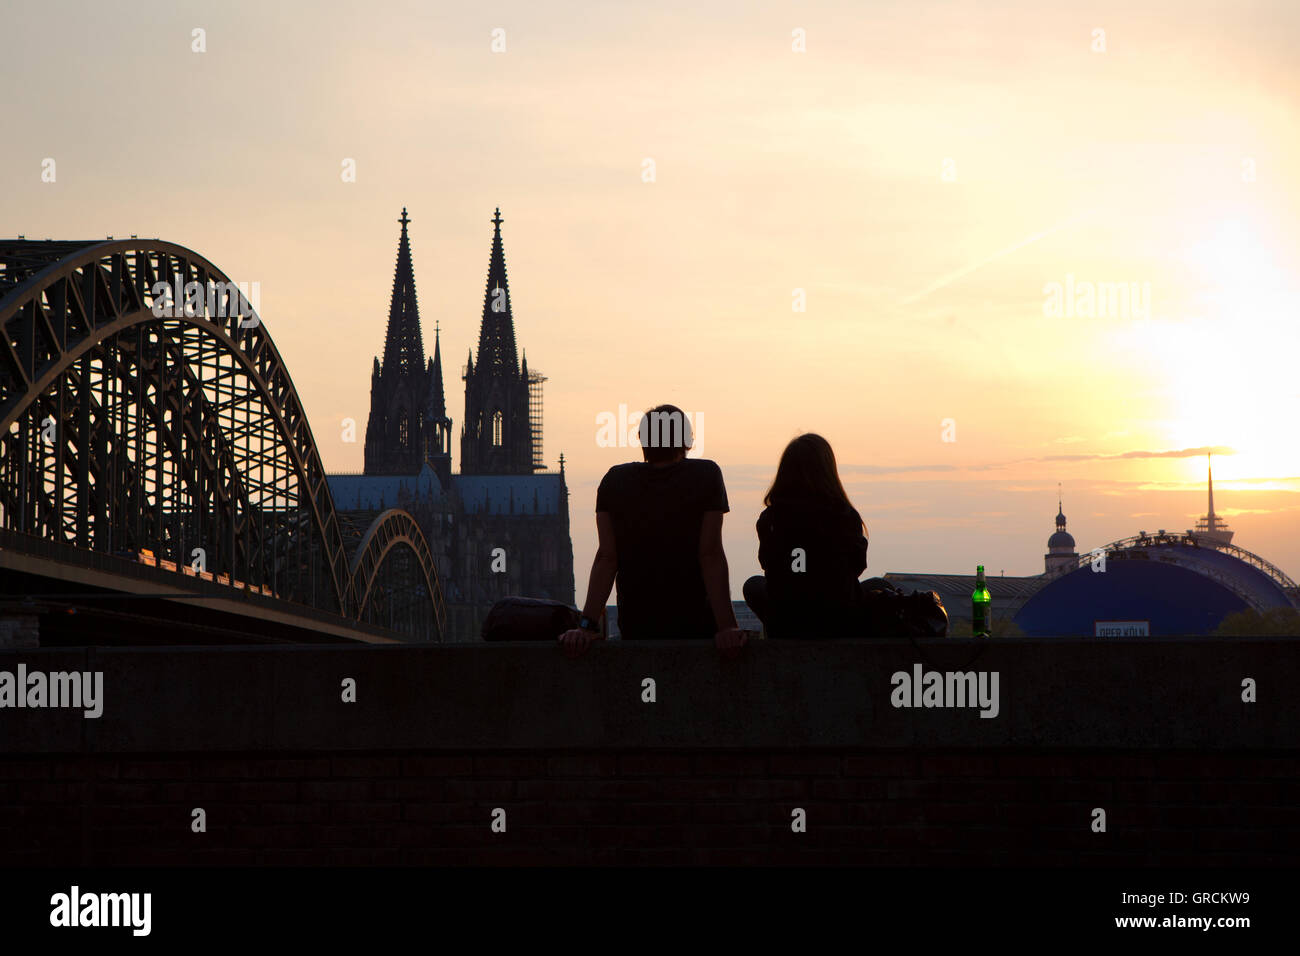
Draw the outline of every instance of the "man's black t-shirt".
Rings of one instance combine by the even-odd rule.
[[[689,458],[660,468],[641,461],[615,466],[603,478],[597,491],[596,512],[609,512],[613,523],[617,556],[618,627],[624,639],[711,639],[716,630],[699,560],[699,543],[704,512],[729,510],[722,474],[715,461]]]

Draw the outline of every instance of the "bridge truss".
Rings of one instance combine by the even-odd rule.
[[[441,639],[445,617],[432,556],[418,526],[404,511],[387,511],[350,553],[301,401],[278,351],[246,295],[208,260],[172,242],[136,240],[96,242],[0,242],[0,529],[160,565],[398,631],[410,639]]]

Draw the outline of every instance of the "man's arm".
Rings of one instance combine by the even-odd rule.
[[[598,548],[594,558],[590,576],[587,597],[583,609],[584,615],[594,621],[600,620],[604,614],[608,599],[612,590],[617,569],[617,553],[611,514],[607,512],[600,512],[596,514],[598,537]]]
[[[737,649],[746,642],[745,633],[738,628],[729,591],[729,572],[721,537],[723,511],[707,511],[703,517],[699,547],[699,560],[709,600],[714,615],[716,632],[715,641],[720,650]]]
[[[617,569],[617,553],[611,514],[607,512],[597,512],[598,548],[592,564],[586,600],[583,609],[583,616],[594,622],[601,620],[614,583]],[[558,639],[563,648],[573,657],[584,652],[589,642],[604,638],[602,633],[576,628],[563,633]]]

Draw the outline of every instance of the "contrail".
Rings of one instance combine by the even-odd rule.
[[[1200,447],[1160,451],[1136,450],[1111,454],[1096,453],[1090,454],[1057,455],[1011,459],[980,464],[954,465],[904,465],[890,466],[860,465],[845,463],[839,466],[840,474],[869,475],[887,475],[911,472],[993,471],[1018,465],[1043,463],[1198,458],[1210,453],[1220,456],[1237,454],[1236,450],[1227,446],[1204,446]]]
[[[940,278],[922,290],[902,300],[899,305],[910,305],[943,287],[978,270],[988,264],[996,260],[1072,225],[1093,214],[1089,212],[1072,217],[1042,231],[1031,235],[975,263]]]

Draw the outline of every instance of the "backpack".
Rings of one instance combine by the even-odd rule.
[[[946,637],[948,628],[948,615],[938,594],[933,591],[914,591],[906,593],[881,577],[870,580],[866,593],[864,613],[867,632],[866,637]]]
[[[505,597],[494,603],[484,621],[481,634],[484,641],[555,641],[564,631],[578,627],[579,611],[559,601],[521,597]]]

